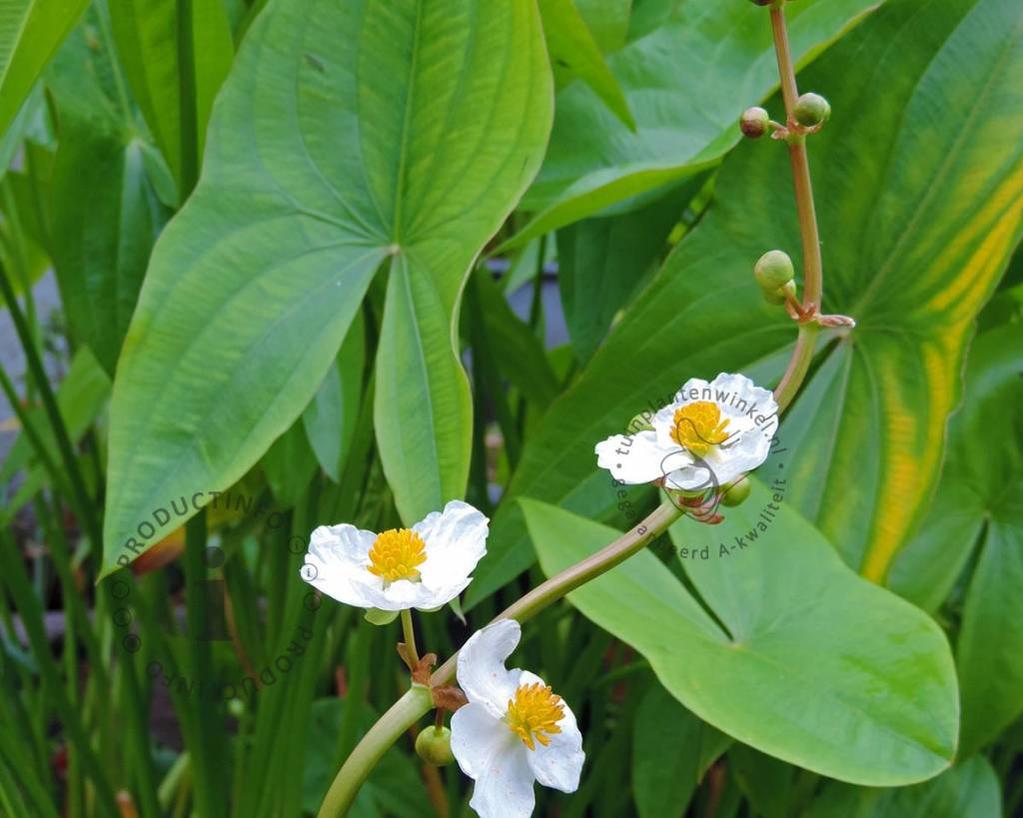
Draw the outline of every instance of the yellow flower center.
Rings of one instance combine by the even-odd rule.
[[[424,540],[416,532],[409,529],[391,529],[378,535],[368,553],[370,564],[367,570],[389,582],[401,579],[418,580],[420,575],[417,569],[426,559]]]
[[[680,445],[700,457],[705,456],[713,446],[722,443],[729,437],[725,430],[729,423],[729,419],[721,420],[720,410],[717,404],[707,401],[698,401],[686,405],[675,411],[671,437]]]
[[[511,731],[518,736],[530,750],[535,750],[535,741],[547,747],[550,742],[550,736],[562,732],[557,723],[563,716],[563,706],[561,698],[553,693],[550,687],[537,683],[517,687],[514,699],[509,700],[507,713],[505,719]]]

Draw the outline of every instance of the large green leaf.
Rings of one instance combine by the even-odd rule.
[[[957,660],[962,691],[963,717],[962,755],[967,756],[995,737],[1023,712],[1023,463],[1023,421],[1018,410],[1023,403],[1023,326],[1011,325],[979,335],[971,349],[967,374],[965,403],[951,423],[949,452],[939,489],[920,535],[901,553],[892,574],[892,586],[902,594],[936,605],[944,599],[973,549],[979,542],[979,556],[969,585],[957,647]]]
[[[667,238],[673,226],[680,220],[683,209],[696,192],[694,185],[686,183],[666,196],[639,210],[612,217],[589,219],[557,231],[560,288],[564,313],[577,358],[584,362],[589,359],[609,330],[616,315],[649,278],[667,251]]]
[[[150,184],[144,165],[145,144],[133,129],[130,112],[117,102],[114,56],[105,49],[90,49],[84,32],[78,31],[69,38],[49,73],[47,82],[55,103],[60,136],[52,177],[50,247],[72,338],[91,347],[106,371],[113,375],[121,345],[131,319],[153,244],[167,216]]]
[[[195,163],[202,155],[207,126],[214,98],[229,71],[234,51],[227,12],[223,0],[195,0],[186,4],[171,0],[108,0],[112,29],[120,58],[135,99],[181,191],[183,180],[183,161]]]
[[[134,556],[125,546],[130,537],[145,549],[164,529],[137,531],[153,510],[184,494],[226,487],[241,477],[308,404],[336,355],[373,274],[389,258],[390,278],[377,361],[376,424],[381,457],[403,517],[417,517],[462,494],[468,470],[471,415],[467,383],[455,352],[455,319],[463,280],[476,254],[504,219],[535,172],[549,129],[552,98],[538,13],[531,3],[486,6],[475,0],[442,7],[406,0],[401,3],[302,1],[269,3],[247,35],[211,120],[202,178],[193,196],[157,244],[117,371],[112,405],[105,552],[106,571]]]
[[[690,800],[708,767],[722,754],[731,742],[729,737],[702,721],[685,708],[659,684],[654,684],[643,698],[635,718],[632,757],[632,790],[639,818],[679,818],[685,814]]]
[[[276,439],[262,459],[262,465],[268,483],[279,506],[286,509],[295,507],[304,495],[317,468],[317,458],[307,437],[303,418],[293,424],[285,433]]]
[[[500,287],[493,279],[489,271],[482,269],[476,274],[479,316],[485,324],[489,351],[493,357],[501,374],[527,398],[543,408],[547,407],[559,393],[559,383],[542,342],[530,327],[515,314]]]
[[[523,201],[525,206],[538,212],[518,237],[520,241],[598,212],[611,205],[679,179],[717,160],[739,140],[738,117],[744,107],[757,103],[779,84],[766,10],[752,7],[749,0],[687,0],[658,28],[608,59],[637,125],[634,131],[609,110],[591,87],[577,83],[567,87],[558,94],[557,114],[550,148],[538,178]],[[875,5],[878,0],[819,0],[813,3],[792,3],[788,7],[792,45],[798,60],[808,59]]]
[[[1,0],[0,5],[0,136],[7,130],[44,69],[89,3],[85,0]]]
[[[586,82],[615,115],[631,130],[635,130],[635,122],[621,89],[606,63],[600,47],[583,16],[572,0],[539,0],[546,39],[554,66]]]
[[[737,784],[752,807],[752,812],[760,818],[791,818],[790,805],[796,771],[793,767],[742,744],[735,744],[729,750],[727,758]]]
[[[855,787],[835,782],[829,783],[807,811],[801,814],[801,818],[1002,818],[1001,796],[997,777],[989,762],[981,757],[975,756],[930,781],[919,785],[896,789],[879,789]]]
[[[948,414],[957,403],[963,352],[975,313],[994,287],[1019,236],[1023,205],[1023,144],[1014,136],[1023,125],[1023,87],[1016,79],[1023,71],[1023,6],[1013,0],[892,0],[811,68],[802,84],[827,92],[835,111],[826,129],[809,141],[823,243],[826,311],[852,314],[859,325],[826,350],[818,370],[780,428],[795,476],[789,500],[821,528],[849,564],[878,579],[912,531],[936,481]],[[750,273],[755,258],[774,245],[797,255],[799,245],[787,155],[777,143],[767,140],[738,147],[721,167],[714,204],[607,339],[574,386],[556,402],[525,450],[510,493],[544,498],[589,515],[617,504],[616,490],[596,470],[593,446],[650,405],[662,406],[687,378],[740,370],[766,386],[781,374],[795,331],[781,311],[764,305]],[[514,512],[503,509],[495,519],[488,551],[469,596],[505,582],[532,562]],[[949,121],[971,121],[969,139]]]
[[[334,365],[329,368],[316,394],[303,413],[303,422],[309,442],[321,466],[334,482],[338,482],[355,434],[361,403],[366,354],[365,323],[358,314],[346,336]]]
[[[630,19],[634,4],[633,0],[575,0],[575,4],[602,51],[608,53],[618,50],[625,45],[629,31]]]
[[[684,519],[671,528],[676,545],[708,549],[705,557],[687,561],[686,570],[713,618],[655,555],[646,550],[569,594],[569,600],[590,620],[637,649],[648,660],[664,687],[696,715],[742,742],[781,759],[834,778],[872,786],[900,785],[928,779],[948,767],[955,752],[958,724],[958,699],[951,653],[943,633],[925,614],[895,595],[859,577],[843,564],[823,536],[796,513],[782,504],[766,532],[740,550],[733,542],[757,524],[772,495],[757,482],[748,501],[719,527],[704,526]],[[521,500],[526,520],[544,571],[551,576],[608,544],[619,532],[534,500]]]

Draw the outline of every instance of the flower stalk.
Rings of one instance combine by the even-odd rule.
[[[515,602],[493,620],[510,619],[523,623],[576,588],[601,575],[641,550],[682,516],[682,511],[669,500],[665,501],[636,526],[596,553],[552,577]],[[325,798],[318,813],[318,818],[337,818],[347,813],[362,783],[385,752],[434,706],[430,688],[414,684],[370,729],[340,769]],[[457,651],[432,675],[431,682],[434,687],[450,684],[454,677],[457,660]]]
[[[821,325],[850,327],[854,323],[843,316],[820,316],[823,293],[823,266],[806,144],[806,133],[815,131],[799,125],[794,113],[799,96],[784,14],[784,0],[769,0],[771,22],[787,120],[785,128],[777,134],[783,136],[789,151],[802,244],[804,277],[802,304],[794,312],[799,324],[798,336],[789,364],[774,393],[780,415],[790,404],[807,376]],[[684,514],[669,498],[635,527],[598,552],[545,581],[515,602],[493,620],[512,619],[522,623],[577,588],[611,569],[638,552]],[[338,772],[318,813],[318,818],[336,818],[347,813],[361,785],[386,750],[434,706],[431,688],[415,683],[371,728]],[[457,652],[435,671],[429,681],[434,688],[450,684],[455,676]],[[409,611],[401,613],[407,646],[415,651]]]
[[[794,398],[806,377],[813,355],[820,326],[817,320],[823,297],[823,265],[805,136],[795,118],[795,109],[799,97],[784,11],[784,0],[776,0],[770,7],[770,16],[782,93],[786,111],[786,141],[789,152],[803,253],[803,295],[797,340],[787,368],[774,392],[780,412],[784,411]]]
[[[413,669],[419,664],[420,660],[417,648],[411,610],[409,609],[403,609],[400,613],[406,655]]]

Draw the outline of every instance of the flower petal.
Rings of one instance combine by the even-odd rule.
[[[476,781],[469,806],[482,818],[530,818],[535,805],[534,776],[526,758],[528,752],[521,742],[516,741],[511,751],[495,753],[492,757],[487,769]]]
[[[459,720],[461,738],[455,750],[455,718],[474,706],[470,705],[459,709],[451,718],[451,749],[462,771],[476,782],[469,804],[481,818],[530,818],[537,800],[533,788],[533,772],[529,765],[527,747],[501,722],[490,720],[490,726],[485,726],[478,714],[482,707]],[[463,758],[471,758],[469,769],[461,763]]]
[[[549,736],[549,743],[546,747],[541,742],[536,742],[535,751],[527,751],[527,760],[537,780],[543,785],[568,793],[573,792],[578,789],[582,769],[585,759],[585,754],[582,749],[582,736],[578,728],[574,714],[567,704],[562,700],[564,715],[557,723],[561,732]],[[519,685],[545,684],[542,679],[530,672],[524,670],[519,680]]]
[[[451,748],[461,770],[476,782],[469,805],[483,818],[529,818],[536,802],[533,788],[534,776],[525,755],[528,751],[502,720],[496,717],[482,704],[470,703],[454,713],[451,720]]]
[[[504,619],[487,626],[473,634],[458,653],[457,668],[457,681],[470,702],[484,705],[496,719],[503,718],[516,689],[521,670],[506,670],[504,663],[521,639],[521,628],[516,620]]]
[[[744,417],[753,422],[757,416],[774,419],[769,425],[776,427],[778,407],[771,391],[757,386],[752,380],[742,374],[720,373],[710,384],[724,416],[731,418]]]
[[[447,502],[442,512],[433,512],[412,528],[422,537],[426,545],[426,561],[419,567],[422,583],[429,588],[448,591],[456,585],[459,589],[446,602],[453,598],[467,585],[469,576],[486,552],[489,519],[470,504],[457,500]]]
[[[513,742],[518,742],[518,738],[513,734],[504,721],[493,715],[485,705],[471,702],[457,709],[451,718],[451,749],[463,773],[476,781],[482,774],[491,756],[499,750],[511,750]]]
[[[633,485],[651,482],[660,478],[665,474],[661,464],[664,458],[679,448],[674,442],[670,448],[661,445],[655,432],[646,430],[633,435],[615,435],[597,444],[594,450],[598,457],[598,467],[608,470],[613,477],[625,484]]]
[[[399,610],[407,608],[414,608],[425,611],[436,610],[449,602],[460,594],[470,582],[472,578],[466,577],[459,582],[453,583],[440,588],[430,588],[425,583],[406,580],[399,580],[389,583],[382,591],[386,604],[394,607],[385,607],[384,610]]]
[[[342,603],[360,607],[378,607],[373,590],[374,585],[382,586],[381,582],[366,570],[367,554],[377,536],[372,532],[358,529],[348,523],[332,526],[320,526],[313,531],[304,563],[300,571],[300,576],[324,594]]]
[[[676,409],[696,401],[713,401],[719,408],[722,418],[728,420],[727,440],[713,448],[702,457],[692,456],[688,459],[666,456],[661,464],[668,475],[666,483],[669,487],[689,491],[714,490],[731,482],[761,465],[770,453],[770,444],[778,425],[778,406],[771,392],[754,384],[750,379],[741,374],[721,373],[710,382],[695,378],[688,380],[676,394],[674,403],[658,411],[651,421],[661,449],[677,445],[671,437]]]

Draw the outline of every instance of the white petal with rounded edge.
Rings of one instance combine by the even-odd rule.
[[[482,774],[491,755],[499,749],[511,749],[511,740],[518,741],[505,722],[492,714],[484,704],[470,702],[457,710],[451,717],[451,749],[463,773],[475,780]]]
[[[493,754],[473,788],[469,804],[481,818],[529,818],[536,803],[536,795],[533,791],[533,772],[526,757],[529,752],[524,744],[512,736],[513,743],[508,750],[501,750]]]
[[[419,568],[423,585],[436,591],[450,592],[452,588],[459,587],[456,595],[468,584],[470,575],[479,561],[486,553],[486,542],[489,522],[488,518],[470,504],[457,500],[447,502],[442,512],[432,512],[422,521],[412,527],[426,543],[426,560]]]
[[[300,576],[324,594],[340,602],[360,607],[380,607],[375,603],[374,585],[383,586],[379,579],[366,570],[367,554],[377,535],[372,532],[358,529],[348,523],[334,526],[320,526],[313,531],[304,564],[300,570]]]
[[[533,788],[534,777],[525,755],[527,751],[524,744],[511,731],[503,721],[493,716],[484,704],[470,702],[454,713],[451,720],[451,748],[461,770],[476,782],[469,805],[483,818],[529,818],[536,803]]]
[[[534,751],[527,750],[527,760],[536,779],[542,785],[570,793],[578,789],[582,769],[585,759],[585,754],[582,749],[582,736],[573,713],[568,704],[562,701],[564,716],[557,722],[561,732],[549,736],[549,745],[545,746],[536,741]],[[518,685],[545,684],[541,678],[525,670],[520,677]]]
[[[633,435],[616,435],[596,444],[595,449],[598,459],[598,467],[608,470],[614,478],[630,485],[652,482],[664,476],[661,461],[679,447],[673,441],[670,447],[663,446],[654,432],[646,430]]]
[[[716,400],[725,416],[731,418],[745,417],[750,426],[754,426],[756,416],[762,415],[766,418],[775,418],[774,424],[762,423],[761,428],[770,425],[776,426],[777,404],[769,390],[756,386],[752,380],[741,374],[720,373],[710,385],[715,395],[723,395],[723,400]]]
[[[503,665],[521,639],[521,628],[515,620],[504,619],[487,626],[473,634],[458,653],[456,674],[459,685],[470,702],[483,705],[497,719],[503,718],[516,689],[522,671],[518,669],[509,670]]]
[[[770,391],[757,386],[742,374],[721,373],[711,382],[696,378],[688,380],[676,395],[674,403],[659,410],[651,421],[660,446],[664,448],[675,446],[675,452],[685,452],[671,437],[674,425],[674,414],[680,407],[693,402],[710,400],[718,405],[723,417],[729,421],[725,431],[729,438],[702,457],[693,455],[666,457],[661,465],[669,473],[666,483],[669,487],[689,491],[701,491],[722,487],[760,466],[769,454],[771,441],[777,428],[777,405]],[[764,418],[764,422],[757,424],[757,418]]]

